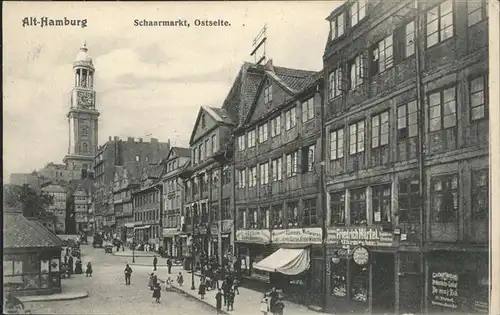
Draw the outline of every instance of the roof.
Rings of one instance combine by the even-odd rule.
[[[280,83],[284,83],[285,86],[293,91],[299,91],[306,87],[310,82],[311,77],[318,73],[315,71],[310,71],[297,69],[289,68],[274,66],[274,74],[280,79]],[[270,72],[269,70],[265,72]]]
[[[206,107],[204,108],[212,111],[213,111],[215,117],[218,122],[221,122],[227,124],[233,124],[234,122],[230,116],[226,109],[220,108],[210,107]]]
[[[179,157],[189,157],[191,156],[191,152],[190,148],[182,147],[173,147],[173,151],[174,149],[176,153]]]
[[[28,219],[21,214],[23,213],[14,213],[4,212],[4,248],[35,248],[58,247],[62,246],[62,240],[41,224],[41,223],[34,219]]]

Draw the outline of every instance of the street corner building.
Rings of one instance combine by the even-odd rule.
[[[3,233],[4,237],[3,258],[4,289],[11,292],[15,295],[45,295],[57,293],[61,293],[60,266],[60,261],[62,244],[62,240],[44,226],[35,218],[32,219],[24,217],[21,210],[13,209],[4,209],[4,228]]]

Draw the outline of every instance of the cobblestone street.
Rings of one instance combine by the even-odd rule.
[[[173,292],[162,291],[161,304],[153,303],[152,292],[147,288],[148,276],[153,268],[144,266],[132,266],[133,270],[131,286],[125,286],[123,271],[126,263],[131,261],[131,258],[115,256],[109,254],[105,254],[103,249],[95,249],[90,245],[82,245],[83,255],[82,259],[85,266],[88,261],[92,262],[94,272],[93,277],[88,278],[83,275],[74,275],[69,279],[63,280],[63,290],[68,291],[76,290],[80,291],[84,290],[89,292],[89,298],[67,301],[33,302],[26,303],[26,307],[34,314],[156,314],[172,312],[176,314],[211,314],[215,312],[212,308],[190,297]]]

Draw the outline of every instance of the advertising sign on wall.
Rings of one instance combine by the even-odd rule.
[[[298,228],[296,229],[274,230],[272,232],[272,242],[280,244],[280,243],[293,244],[322,244],[322,232],[321,228]]]
[[[346,245],[376,246],[385,246],[390,247],[394,245],[394,237],[392,232],[383,231],[382,228],[373,228],[361,227],[357,228],[347,227],[340,227],[336,228],[332,228],[328,229],[327,244]]]
[[[236,235],[236,240],[239,241],[247,242],[252,243],[269,243],[271,239],[271,236],[269,230],[237,230]]]
[[[459,296],[458,283],[458,275],[453,273],[443,272],[431,272],[431,304],[434,305],[454,309],[458,308],[457,301]]]

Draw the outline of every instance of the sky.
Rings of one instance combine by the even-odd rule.
[[[97,93],[96,106],[99,112],[99,145],[105,144],[109,136],[144,138],[146,142],[151,137],[180,146],[187,146],[199,108],[204,105],[220,107],[244,61],[254,61],[250,55],[253,39],[267,22],[267,55],[275,65],[310,70],[321,70],[323,52],[330,27],[325,19],[342,1],[313,1],[305,2],[122,2],[3,2],[3,83],[3,149],[4,179],[8,180],[10,173],[25,173],[41,168],[48,162],[61,163],[68,150],[69,127],[66,115],[69,108],[69,97],[74,81],[72,63],[85,40],[96,69],[94,87]],[[54,19],[87,19],[87,27],[64,26],[53,27],[23,26],[22,20],[33,16],[39,20],[44,16]],[[179,18],[188,20],[192,27],[146,27],[134,26],[134,20],[175,20]],[[194,27],[194,19],[228,20],[231,27]]]

